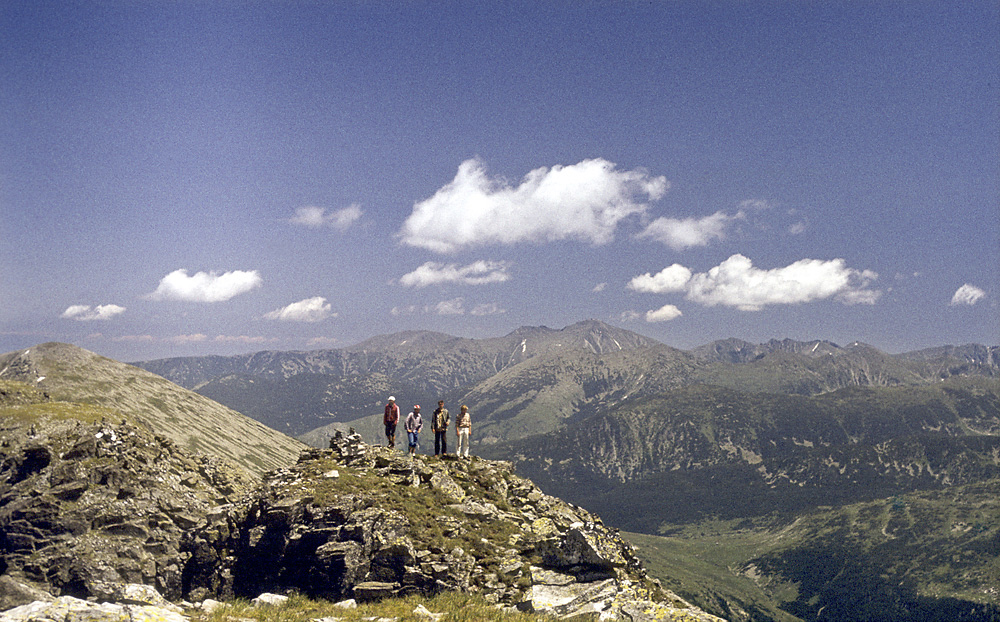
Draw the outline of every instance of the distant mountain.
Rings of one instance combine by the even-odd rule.
[[[388,395],[396,395],[406,410],[416,403],[421,403],[428,414],[441,398],[451,405],[463,400],[475,386],[488,381],[507,370],[537,359],[590,358],[652,347],[667,348],[654,340],[592,320],[556,330],[545,327],[525,327],[499,338],[476,340],[459,338],[427,331],[414,331],[376,337],[346,349],[305,352],[261,352],[245,356],[162,359],[135,364],[246,414],[270,426],[296,436],[324,426],[348,422],[380,414]]]
[[[989,347],[977,344],[970,344],[962,346],[944,346],[911,352],[900,355],[902,359],[920,364],[927,374],[932,374],[942,378],[958,375],[979,374],[993,376],[997,376],[1000,369],[1000,347],[995,346]]]
[[[647,337],[590,319],[559,330],[543,327],[524,327],[497,339],[465,339],[429,331],[411,331],[375,337],[348,348],[307,352],[260,352],[241,356],[177,358],[135,364],[237,410],[273,428],[320,444],[333,430],[352,425],[374,430],[387,397],[395,394],[406,411],[419,402],[427,414],[441,398],[452,408],[467,402],[477,421],[476,443],[488,443],[545,433],[631,400],[650,397],[680,386],[708,384],[749,392],[815,395],[849,386],[892,386],[925,384],[955,375],[999,375],[997,347],[972,346],[933,353],[894,356],[857,342],[844,347],[825,341],[772,340],[760,345],[729,338],[684,353]],[[970,362],[966,350],[980,348]]]
[[[46,343],[27,349],[0,355],[0,380],[19,381],[44,392],[54,400],[95,405],[143,425],[173,441],[188,451],[227,458],[259,476],[269,470],[294,463],[304,446],[299,442],[231,409],[142,369],[106,358],[72,345],[57,343]]]
[[[984,378],[958,378],[937,384],[919,387],[851,387],[818,396],[754,394],[703,385],[678,388],[653,398],[631,402],[558,431],[480,449],[485,455],[511,457],[520,473],[544,484],[552,493],[594,510],[625,529],[654,533],[664,524],[692,522],[711,516],[746,517],[846,503],[1000,477],[1000,381]]]
[[[782,352],[812,356],[820,356],[832,354],[840,350],[839,346],[828,341],[801,342],[788,339],[779,340],[773,339],[764,344],[754,344],[734,338],[716,341],[694,349],[690,352],[699,359],[728,363],[748,363],[758,360],[768,354],[775,352]]]

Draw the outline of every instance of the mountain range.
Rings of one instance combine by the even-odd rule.
[[[970,510],[956,515],[953,507],[991,507],[987,492],[1000,482],[1000,347],[979,345],[947,346],[893,355],[858,341],[842,346],[826,341],[773,340],[759,345],[731,338],[684,351],[591,319],[559,330],[528,326],[497,339],[471,340],[423,331],[378,337],[349,348],[302,353],[267,352],[239,357],[158,360],[137,364],[318,446],[336,429],[352,426],[378,442],[381,407],[388,395],[397,395],[405,409],[413,402],[470,405],[478,454],[508,460],[547,491],[598,513],[617,526],[635,532],[653,558],[658,550],[687,550],[702,541],[733,542],[731,548],[717,545],[675,589],[713,613],[731,619],[764,620],[976,619],[995,614],[998,595],[989,591],[1000,531]],[[963,551],[963,565],[926,555],[927,546]],[[874,589],[871,601],[850,615],[851,591]],[[678,581],[682,560],[661,566],[663,580]],[[971,520],[981,528],[966,530],[958,524]],[[922,523],[937,525],[932,535]]]
[[[825,341],[773,340],[760,345],[729,338],[685,352],[593,319],[560,329],[527,326],[500,338],[476,340],[420,331],[381,336],[344,349],[168,359],[124,365],[69,346],[49,344],[0,356],[0,380],[18,380],[59,400],[83,394],[104,413],[120,412],[194,450],[222,455],[260,473],[288,461],[304,445],[272,430],[279,430],[321,448],[337,430],[354,427],[371,441],[379,442],[382,405],[392,393],[406,410],[419,401],[428,413],[440,397],[456,413],[458,404],[469,403],[474,421],[474,454],[510,461],[520,475],[531,477],[544,490],[600,514],[611,524],[630,531],[642,555],[668,587],[709,612],[731,620],[987,620],[999,615],[1000,531],[993,494],[1000,486],[1000,347],[978,345],[950,346],[892,355],[860,342],[841,346]]]
[[[477,340],[421,331],[375,337],[348,348],[305,352],[265,352],[229,357],[186,357],[137,362],[138,366],[228,406],[292,436],[305,436],[318,445],[335,429],[367,417],[377,419],[388,396],[399,396],[403,409],[422,402],[425,413],[441,398],[449,405],[468,404],[477,417],[477,442],[488,444],[547,432],[633,399],[653,396],[686,385],[712,385],[745,391],[813,395],[849,386],[888,386],[924,384],[957,375],[1000,375],[1000,347],[972,345],[890,355],[859,342],[842,347],[823,341],[801,342],[784,340],[755,345],[731,338],[685,352],[632,332],[590,319],[559,330],[542,327],[523,327],[503,337]]]

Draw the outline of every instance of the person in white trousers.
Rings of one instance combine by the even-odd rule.
[[[456,419],[457,449],[456,456],[468,458],[471,432],[471,416],[466,405],[462,405],[460,413]]]

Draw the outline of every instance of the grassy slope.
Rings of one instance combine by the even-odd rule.
[[[193,452],[224,457],[258,475],[272,469],[294,463],[304,445],[239,413],[144,370],[108,359],[74,346],[51,343],[0,356],[0,368],[6,371],[4,378],[12,377],[26,382],[50,395],[53,401],[84,403],[107,410],[115,416],[144,425],[170,439],[185,449]]]

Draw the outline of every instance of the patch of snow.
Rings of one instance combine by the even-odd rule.
[[[522,353],[525,353],[526,351],[526,339],[523,339],[521,343],[521,347]]]
[[[37,378],[36,383],[43,381],[45,378],[45,376],[40,376],[42,377]]]
[[[613,337],[612,339],[617,346],[618,346],[619,350],[621,350],[623,349],[619,342],[615,339]]]
[[[0,375],[2,375],[10,368],[8,367],[10,366],[6,367],[1,371],[0,370]]]
[[[817,342],[812,349],[811,352],[815,352],[818,347],[819,343],[820,342]]]

